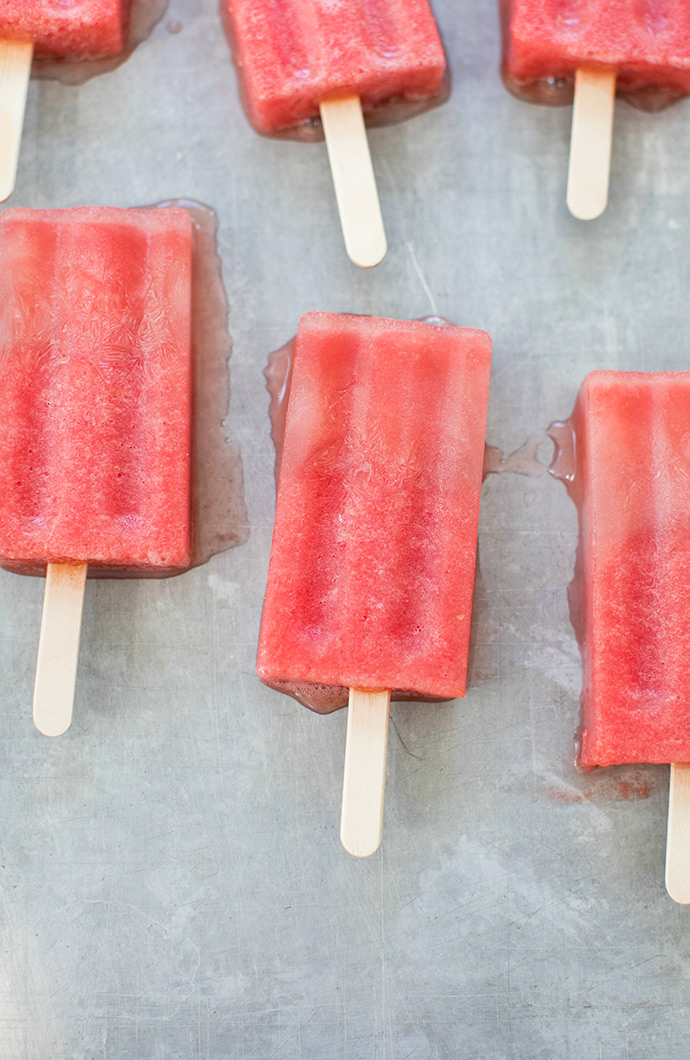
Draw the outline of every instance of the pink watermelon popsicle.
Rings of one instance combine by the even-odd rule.
[[[583,658],[582,721],[580,763],[584,768],[632,763],[672,763],[672,775],[667,856],[667,888],[676,901],[690,903],[690,766],[690,697],[690,372],[652,373],[596,371],[587,377],[578,396],[572,420],[577,460],[572,490],[579,510],[580,540],[572,606]]]
[[[225,17],[235,55],[246,111],[252,123],[259,133],[275,134],[319,124],[321,101],[357,93],[367,116],[391,101],[408,101],[415,107],[437,100],[443,92],[446,63],[436,23],[427,0],[353,0],[345,13],[342,4],[321,0],[285,0],[279,5],[261,0],[224,0]]]
[[[5,201],[14,191],[30,70],[33,58],[74,61],[100,59],[119,55],[124,49],[130,0],[0,0],[0,202]]]
[[[446,62],[439,34],[427,0],[352,0],[347,5],[329,0],[284,0],[279,4],[266,0],[223,0],[225,21],[235,57],[245,109],[254,127],[263,134],[295,133],[307,139],[324,129],[347,248],[351,259],[363,266],[377,265],[385,253],[385,241],[361,111],[375,121],[387,117],[395,121],[443,100],[446,87]]]
[[[569,193],[569,204],[574,215],[589,219],[602,211],[606,204],[614,91],[646,109],[657,109],[690,92],[690,6],[683,0],[619,0],[615,3],[593,0],[502,0],[504,29],[503,75],[509,89],[519,96],[538,102],[553,103],[570,102],[575,88],[575,107]]]
[[[489,379],[491,338],[484,332],[413,322],[311,313],[300,321],[291,385],[271,556],[258,653],[258,676],[274,687],[321,701],[323,711],[343,704],[347,689],[381,690],[398,698],[463,696],[465,688]],[[353,697],[350,691],[350,721],[353,716]]]
[[[590,374],[581,388],[573,418],[577,457],[575,488],[580,514],[579,582],[581,589],[579,618],[584,669],[580,763],[585,768],[627,763],[666,763],[690,760],[690,489],[690,446],[688,436],[690,417],[690,373],[597,372]]]
[[[35,57],[42,58],[79,60],[101,58],[118,55],[124,50],[126,22],[130,0],[3,0],[0,10],[0,39],[33,43]]]
[[[557,103],[571,101],[576,70],[588,65],[616,72],[618,92],[639,104],[654,107],[690,93],[690,8],[684,0],[652,0],[644,4],[636,0],[619,0],[615,4],[601,0],[504,0],[505,28],[504,75],[511,90],[532,100]]]
[[[191,221],[185,209],[128,210],[88,207],[65,210],[6,210],[0,217],[0,350],[0,386],[3,396],[3,430],[0,434],[0,562],[17,572],[58,574],[63,570],[85,572],[88,565],[99,570],[137,574],[184,570],[190,561],[191,329]]]

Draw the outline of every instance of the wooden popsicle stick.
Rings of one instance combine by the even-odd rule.
[[[382,832],[390,699],[390,691],[373,691],[351,688],[349,694],[340,837],[344,848],[355,857],[366,857],[374,853],[380,845]]]
[[[690,904],[690,763],[677,763],[670,766],[670,779],[668,821],[666,863],[666,888],[672,899],[680,904]]]
[[[14,190],[23,126],[24,114],[34,47],[32,42],[0,40],[0,203],[11,197]]]
[[[321,102],[320,110],[341,224],[348,256],[358,266],[366,268],[377,266],[386,254],[387,246],[374,174],[359,95]]]
[[[44,602],[38,652],[33,704],[33,718],[37,729],[46,736],[58,736],[65,732],[71,724],[87,568],[87,563],[49,563],[47,567]]]
[[[567,196],[568,209],[576,218],[584,220],[594,219],[603,213],[607,205],[608,195],[616,82],[616,72],[590,68],[583,68],[576,71]]]

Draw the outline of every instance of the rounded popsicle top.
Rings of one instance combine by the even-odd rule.
[[[130,0],[3,0],[0,10],[0,39],[7,39],[33,42],[35,57],[42,59],[90,60],[116,56],[124,50]]]

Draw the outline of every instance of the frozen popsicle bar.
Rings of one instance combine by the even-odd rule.
[[[137,571],[185,568],[189,563],[191,222],[185,209],[125,210],[87,207],[63,210],[8,209],[0,215],[0,390],[3,396],[3,429],[0,433],[0,561],[16,570],[37,573],[49,562],[82,561],[97,568]]]
[[[133,574],[173,572],[187,568],[190,560],[191,354],[191,221],[185,209],[135,210],[79,208],[53,211],[8,210],[0,215],[0,387],[3,398],[3,429],[0,434],[0,563],[20,573],[46,573],[46,589],[34,695],[34,721],[41,732],[55,736],[65,731],[71,720],[86,569]]]
[[[404,321],[310,313],[300,321],[292,377],[270,565],[258,654],[258,674],[267,683],[292,690],[305,685],[391,689],[406,696],[449,697],[464,695],[465,687],[490,364],[490,338],[485,332]]]
[[[504,79],[511,92],[535,102],[558,103],[574,101],[567,200],[571,214],[588,221],[601,215],[607,205],[615,93],[621,94],[637,105],[653,111],[690,92],[690,6],[683,0],[618,0],[615,4],[601,0],[502,0],[504,21]]]
[[[375,852],[381,840],[389,702],[392,693],[396,698],[443,698],[464,695],[465,688],[490,365],[490,337],[484,332],[412,322],[311,313],[301,319],[296,343],[282,457],[275,525],[258,654],[260,679],[326,712],[349,701],[340,840],[351,854],[363,857]]]
[[[580,759],[583,768],[628,763],[669,763],[690,761],[690,477],[690,372],[652,373],[595,371],[585,379],[572,416],[577,458],[573,489],[580,516],[580,541],[572,605],[583,657],[582,725]]]
[[[427,104],[442,95],[446,65],[442,44],[428,0],[353,0],[346,6],[326,0],[284,0],[279,4],[266,0],[223,0],[226,18],[248,116],[259,133],[276,134],[319,120],[319,106],[324,100],[357,94],[367,115],[390,100]]]
[[[631,97],[631,101],[654,109],[690,92],[690,6],[683,0],[617,0],[616,4],[604,0],[503,0],[505,36],[504,74],[508,88],[537,102],[565,102],[572,98],[573,82],[577,69],[590,66],[616,72],[618,93]]]
[[[119,55],[123,51],[129,0],[2,0],[0,7],[0,40],[24,41],[33,43],[36,58],[67,59],[93,59]]]
[[[29,78],[33,58],[64,61],[97,60],[120,55],[124,50],[130,0],[0,0],[0,203],[9,198],[14,191]]]
[[[255,128],[263,134],[293,135],[306,139],[325,136],[347,252],[353,262],[362,267],[376,266],[386,254],[386,240],[364,122],[385,116],[389,121],[399,120],[443,100],[446,66],[443,48],[428,0],[353,0],[345,5],[339,0],[222,0],[225,21],[235,58],[245,109]]]

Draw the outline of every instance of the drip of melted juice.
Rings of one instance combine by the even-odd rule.
[[[149,37],[157,23],[162,19],[168,6],[169,0],[131,0],[127,33],[127,40],[124,50],[120,55],[96,60],[44,59],[35,59],[32,68],[32,76],[38,79],[56,80],[68,85],[80,85],[95,76],[112,71],[124,63],[138,46]]]

